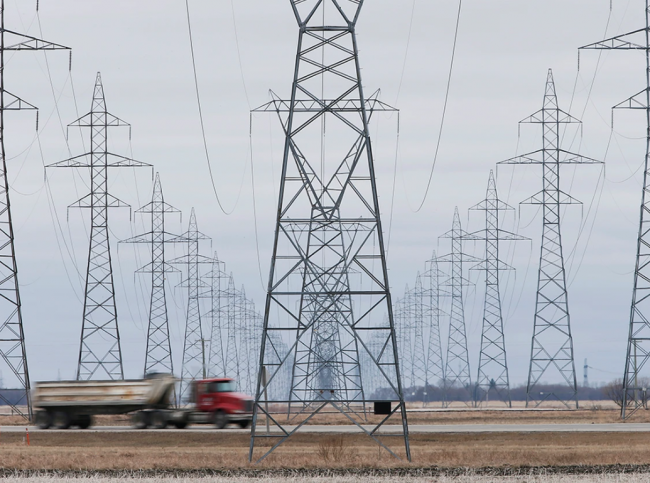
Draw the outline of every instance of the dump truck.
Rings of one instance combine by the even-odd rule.
[[[39,382],[35,384],[32,400],[35,409],[34,422],[41,429],[55,428],[66,429],[74,426],[85,430],[92,425],[94,415],[131,414],[133,427],[140,429],[151,428],[160,429],[172,426],[181,429],[190,424],[214,424],[219,430],[232,423],[246,429],[252,419],[253,399],[236,391],[236,384],[233,378],[215,378],[195,381],[191,383],[189,404],[185,407],[173,408],[176,380],[172,375],[154,374],[139,380],[91,381],[65,381]]]

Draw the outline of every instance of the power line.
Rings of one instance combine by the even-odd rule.
[[[224,214],[228,216],[232,214],[236,207],[236,203],[231,211],[225,210],[223,206],[217,190],[212,170],[212,169],[206,135],[199,87],[194,48],[190,11],[189,0],[185,0],[187,19],[188,30],[193,72],[196,95],[202,138],[210,179],[214,194],[220,209]]]
[[[448,102],[452,76],[456,50],[462,7],[462,0],[459,0],[458,12],[456,22],[452,53],[449,71],[441,121],[434,157],[429,176],[425,193],[422,201],[419,206],[414,212],[417,213],[422,209],[427,198],[430,188],[439,152],[444,125]]]

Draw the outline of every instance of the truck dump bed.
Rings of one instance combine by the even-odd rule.
[[[92,381],[64,381],[42,382],[36,383],[32,396],[33,406],[47,411],[64,410],[71,412],[90,414],[116,414],[125,413],[145,408],[164,408],[169,406],[169,399],[173,391],[175,380],[174,376],[160,376],[142,380]]]

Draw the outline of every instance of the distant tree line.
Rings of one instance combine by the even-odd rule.
[[[420,402],[424,401],[435,402],[440,402],[446,399],[449,402],[471,402],[477,400],[485,400],[484,393],[474,386],[466,388],[461,386],[448,387],[445,392],[441,386],[430,385],[426,387],[421,386],[404,388],[404,397],[406,402]],[[582,401],[595,401],[612,400],[620,406],[622,399],[622,380],[617,380],[600,386],[578,386],[578,399]],[[573,397],[572,392],[566,385],[544,384],[535,385],[538,394],[534,395],[536,400],[544,399],[544,394],[553,393],[557,398],[569,400]],[[510,388],[510,397],[512,401],[527,401],[527,386],[524,384]],[[387,388],[382,388],[371,394],[371,399],[377,399],[390,398],[391,390]],[[494,390],[490,390],[487,399],[497,401],[501,399],[500,395]]]

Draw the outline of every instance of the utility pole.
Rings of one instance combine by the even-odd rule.
[[[536,302],[527,391],[527,407],[532,403],[536,407],[548,400],[555,399],[567,405],[578,407],[576,375],[562,244],[560,220],[560,207],[564,204],[582,204],[560,189],[560,166],[564,164],[597,164],[601,162],[560,149],[560,124],[582,123],[559,108],[552,72],[549,68],[546,82],[543,108],[519,123],[541,124],[543,133],[543,146],[540,150],[503,161],[498,164],[542,165],[544,189],[521,203],[543,206],[543,225]],[[541,394],[537,387],[545,376],[550,383],[554,376],[569,389],[569,398],[550,390]]]
[[[50,165],[50,167],[90,168],[91,178],[91,192],[69,206],[74,208],[91,209],[91,230],[84,298],[83,316],[77,374],[77,380],[104,379],[116,380],[124,377],[113,276],[108,225],[108,208],[131,208],[128,204],[108,193],[108,168],[139,167],[150,167],[152,165],[111,153],[108,149],[107,131],[109,127],[132,127],[127,123],[111,114],[107,110],[101,74],[97,73],[90,112],[67,126],[69,127],[88,128],[90,133],[90,152]]]
[[[38,109],[5,89],[5,52],[44,50],[71,50],[67,47],[11,31],[5,29],[5,0],[0,0],[0,154],[1,158],[0,173],[0,294],[0,365],[0,369],[8,369],[3,373],[10,376],[2,379],[0,388],[17,389],[21,395],[15,400],[9,400],[0,393],[0,400],[4,404],[10,406],[13,413],[18,414],[30,421],[32,417],[32,409],[30,393],[30,380],[25,345],[21,303],[15,247],[15,241],[10,199],[5,140],[5,111],[36,110]],[[38,113],[35,127],[38,129]]]
[[[623,382],[623,402],[620,415],[624,419],[631,417],[638,409],[645,408],[645,390],[641,377],[641,371],[650,358],[650,275],[650,232],[647,227],[650,222],[650,181],[649,177],[650,171],[649,159],[650,155],[650,0],[645,0],[645,27],[634,31],[581,47],[579,49],[612,50],[636,50],[645,51],[645,71],[646,85],[643,90],[613,107],[613,109],[632,109],[645,111],[646,123],[646,146],[641,196],[640,213],[631,307],[629,321],[628,341]]]
[[[500,212],[515,209],[499,199],[493,171],[490,170],[487,190],[485,199],[470,209],[470,211],[485,211],[485,228],[471,234],[473,239],[485,241],[485,259],[470,270],[481,270],[485,272],[485,292],[480,354],[477,381],[478,399],[487,401],[491,390],[495,391],[497,395],[508,407],[512,407],[510,395],[509,379],[502,314],[499,284],[499,271],[513,269],[499,258],[499,249],[500,241],[507,241],[524,240],[525,238],[500,228]]]
[[[584,361],[583,374],[583,387],[585,388],[589,387],[588,370],[589,367],[588,364],[586,357]]]
[[[178,236],[165,232],[165,214],[181,212],[177,209],[165,202],[159,175],[156,172],[151,201],[135,212],[151,215],[151,231],[122,241],[124,243],[148,244],[151,248],[151,261],[135,273],[142,273],[151,274],[151,290],[149,319],[145,360],[144,367],[144,374],[155,373],[166,373],[173,374],[173,362],[169,331],[165,284],[166,273],[180,272],[165,261],[165,244]]]
[[[290,0],[299,29],[298,47],[290,101],[274,95],[272,101],[256,111],[276,112],[281,122],[285,137],[281,183],[269,280],[249,457],[253,459],[258,440],[257,415],[265,414],[265,404],[295,406],[307,421],[327,406],[341,412],[355,425],[391,454],[396,455],[388,446],[398,438],[404,442],[403,456],[410,460],[407,420],[403,397],[388,276],[369,128],[370,115],[375,111],[395,111],[377,100],[376,95],[367,98],[363,91],[355,28],[364,0]],[[271,389],[282,365],[288,362],[293,368],[290,400],[264,400],[265,388],[261,381],[261,368],[268,368],[269,397],[276,393]],[[360,363],[367,356],[379,369],[385,396],[381,402],[368,401],[361,376]],[[385,439],[377,430],[378,424],[366,425],[366,406],[374,402],[374,411],[399,424],[398,432]],[[290,354],[281,362],[275,357],[267,364],[267,344],[272,344],[274,332],[286,339]],[[275,444],[255,459],[261,461],[296,431],[275,419],[271,422],[279,431],[270,433]],[[370,354],[368,344],[374,334],[383,338],[382,351]],[[269,442],[265,431],[258,434]]]
[[[194,208],[192,208],[189,223],[188,230],[183,234],[175,238],[169,239],[170,242],[187,244],[188,254],[169,261],[173,264],[187,265],[188,278],[180,284],[188,289],[188,301],[180,385],[179,389],[180,405],[186,400],[191,386],[192,381],[202,378],[205,372],[204,340],[199,302],[200,297],[205,297],[203,291],[209,286],[200,279],[199,264],[213,264],[213,259],[199,254],[199,241],[211,239],[199,231]]]
[[[452,249],[451,253],[438,258],[438,262],[451,263],[451,276],[444,285],[450,287],[451,304],[450,321],[445,368],[445,379],[444,383],[445,393],[456,387],[465,388],[474,398],[474,392],[471,381],[470,365],[468,353],[463,294],[463,288],[472,282],[463,277],[463,264],[468,262],[479,263],[480,259],[464,253],[462,247],[462,241],[475,239],[474,237],[462,229],[458,208],[455,206],[452,229],[439,238],[447,238],[451,240]]]

